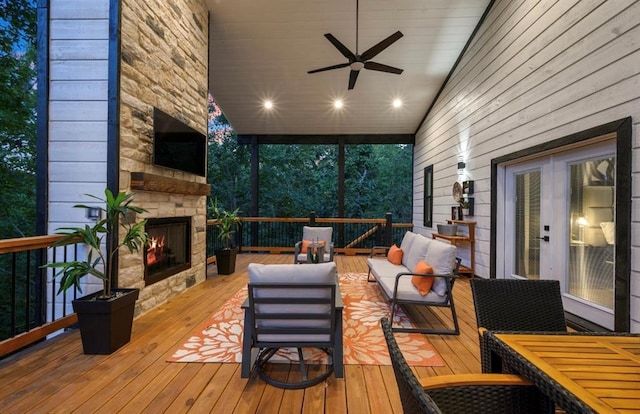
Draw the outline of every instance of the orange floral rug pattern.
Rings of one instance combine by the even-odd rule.
[[[380,325],[380,319],[390,314],[390,307],[380,292],[376,283],[367,282],[366,274],[356,273],[340,273],[340,290],[344,301],[343,320],[344,363],[362,365],[391,365],[385,341]],[[241,362],[243,323],[244,313],[240,306],[247,296],[246,287],[237,292],[217,311],[200,326],[188,339],[167,361],[174,362]],[[413,333],[394,333],[396,339],[408,363],[413,366],[444,366],[443,362],[424,335]],[[394,315],[395,323],[405,326],[413,326],[412,322],[401,309]],[[294,350],[280,354],[280,359],[287,362],[297,360]],[[322,354],[310,355],[305,354],[305,360],[323,360]]]

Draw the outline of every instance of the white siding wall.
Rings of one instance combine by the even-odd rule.
[[[413,221],[419,227],[423,222],[423,168],[434,163],[434,223],[443,223],[450,215],[452,185],[457,179],[456,163],[461,156],[466,162],[466,179],[475,180],[476,260],[476,274],[489,277],[490,229],[490,159],[629,116],[633,119],[633,154],[632,169],[634,205],[640,201],[640,170],[638,128],[640,117],[640,1],[622,0],[558,0],[497,0],[493,8],[429,116],[419,130],[416,139],[414,169],[414,208]],[[632,212],[631,309],[632,331],[640,333],[640,215],[635,207]],[[427,235],[433,229],[416,227],[417,231]]]
[[[92,204],[91,199],[83,194],[102,195],[106,185],[107,129],[108,29],[109,0],[50,0],[50,74],[49,89],[50,93],[49,112],[49,234],[53,234],[57,228],[64,226],[76,226],[88,223],[83,210],[71,208],[78,203]],[[95,287],[90,286],[82,292],[95,291]],[[94,285],[102,287],[101,283]]]

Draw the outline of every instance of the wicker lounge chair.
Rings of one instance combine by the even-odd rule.
[[[404,413],[454,413],[458,414],[473,413],[537,413],[549,411],[549,401],[530,383],[518,376],[505,374],[485,374],[451,375],[432,377],[421,379],[416,378],[403,356],[396,342],[388,318],[382,318],[381,323],[389,351],[399,391]]]
[[[484,343],[482,333],[484,329],[494,331],[536,331],[552,332],[566,331],[566,324],[559,282],[550,280],[491,279],[480,279],[476,278],[470,280],[475,309],[477,325],[479,333],[482,368],[483,372],[500,372],[499,367],[491,367],[487,347]]]

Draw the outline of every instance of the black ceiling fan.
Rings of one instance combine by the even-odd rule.
[[[352,52],[336,38],[330,33],[323,34],[340,52],[343,56],[347,58],[348,62],[308,71],[309,74],[336,69],[343,68],[349,66],[351,70],[350,72],[348,89],[350,90],[354,88],[358,76],[361,69],[365,69],[397,74],[401,74],[404,70],[375,62],[369,61],[374,57],[402,37],[404,35],[399,31],[394,33],[361,54],[358,54],[358,27],[359,1],[356,1],[356,53]]]

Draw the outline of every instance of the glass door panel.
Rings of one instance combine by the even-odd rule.
[[[569,255],[566,290],[568,294],[611,310],[613,309],[614,293],[614,213],[615,185],[614,181],[615,157],[599,157],[595,159],[568,164],[570,190],[568,220],[570,224],[569,241]]]
[[[519,173],[514,175],[515,182],[514,218],[515,228],[514,240],[515,244],[515,268],[513,273],[518,276],[529,279],[540,279],[540,245],[541,181],[541,174],[540,170]]]

